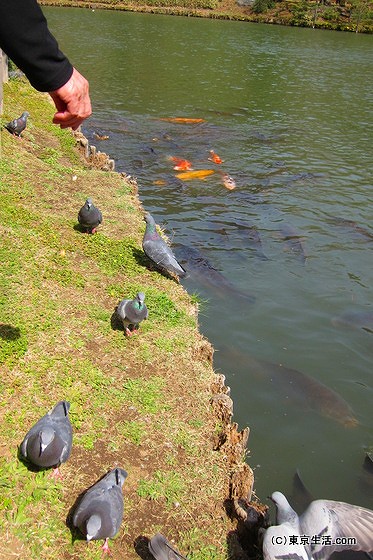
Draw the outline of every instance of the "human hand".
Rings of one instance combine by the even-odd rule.
[[[53,122],[63,128],[71,127],[75,131],[85,119],[90,116],[92,112],[89,94],[89,83],[74,67],[72,76],[66,84],[54,91],[48,92],[53,100],[57,110],[53,118]]]

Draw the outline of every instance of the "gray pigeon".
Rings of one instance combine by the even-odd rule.
[[[362,551],[368,553],[373,551],[373,511],[362,507],[332,500],[316,500],[311,503],[302,515],[298,517],[297,513],[292,509],[285,496],[280,492],[274,492],[271,497],[276,506],[277,513],[276,518],[278,525],[270,527],[265,532],[263,542],[263,552],[264,560],[286,559],[293,560],[327,560],[333,552],[347,550]]]
[[[153,217],[148,212],[144,218],[146,222],[146,228],[142,244],[144,252],[148,257],[156,266],[161,272],[165,273],[179,281],[179,277],[184,277],[186,273],[185,269],[180,265],[171,249],[158,233],[156,229],[156,224]]]
[[[22,132],[26,127],[27,122],[27,118],[30,114],[26,111],[25,110],[20,117],[13,120],[6,124],[5,127],[10,133],[16,136],[20,137]]]
[[[78,216],[78,220],[80,224],[86,232],[93,234],[96,230],[98,226],[102,223],[102,214],[100,210],[94,205],[91,198],[87,198],[86,202],[79,211]]]
[[[73,525],[78,528],[86,537],[87,541],[102,539],[106,539],[102,549],[109,554],[108,540],[116,535],[119,530],[122,521],[124,508],[123,502],[122,487],[127,476],[127,472],[118,467],[110,471],[101,479],[86,491],[73,513]]]
[[[149,540],[148,547],[151,553],[156,560],[187,560],[187,558],[174,549],[165,536],[160,533],[158,533]]]
[[[127,335],[131,335],[138,328],[141,321],[148,318],[148,310],[146,305],[144,302],[145,298],[145,294],[143,292],[139,292],[133,300],[126,299],[122,300],[118,305],[116,312],[118,317],[123,323],[124,328]]]
[[[61,463],[66,462],[71,453],[72,445],[72,428],[68,414],[70,407],[70,403],[66,401],[60,401],[31,428],[26,435],[20,447],[20,452],[24,459],[36,466],[44,468],[55,467],[53,474],[56,477],[60,476],[58,467]]]

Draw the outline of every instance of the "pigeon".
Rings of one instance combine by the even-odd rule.
[[[86,491],[73,513],[73,525],[78,528],[86,537],[86,541],[104,539],[106,540],[102,548],[104,552],[110,553],[108,542],[109,538],[114,537],[118,532],[122,521],[124,508],[123,502],[122,487],[127,476],[127,472],[121,468],[118,467],[113,469]]]
[[[274,492],[271,497],[276,506],[277,513],[276,518],[278,525],[270,527],[265,531],[263,542],[263,552],[264,560],[274,560],[278,558],[293,560],[327,560],[333,552],[347,550],[362,551],[368,553],[373,551],[373,511],[362,507],[342,502],[329,500],[314,500],[300,517],[291,507],[285,496],[280,492]]]
[[[131,335],[138,328],[141,321],[148,318],[148,310],[146,305],[144,302],[145,298],[145,294],[143,292],[139,292],[133,300],[126,299],[122,300],[118,305],[116,312],[118,317],[122,320],[125,331],[127,335]]]
[[[148,547],[151,553],[156,560],[187,560],[187,558],[174,549],[165,536],[160,533],[158,533],[149,540]]]
[[[23,132],[26,127],[27,122],[27,118],[30,114],[26,111],[25,110],[20,117],[13,120],[6,124],[5,127],[10,133],[16,136],[20,137],[22,132]]]
[[[81,226],[89,233],[94,234],[98,226],[102,223],[102,214],[100,210],[94,205],[91,198],[87,198],[86,202],[79,211],[78,216],[78,220]]]
[[[72,428],[68,414],[70,407],[70,403],[66,401],[60,401],[31,428],[26,435],[20,447],[21,456],[26,460],[36,466],[44,468],[54,467],[53,476],[56,478],[61,476],[58,468],[62,462],[66,462],[71,453],[72,445]]]
[[[146,222],[146,228],[142,244],[144,252],[148,257],[156,266],[161,272],[165,273],[179,281],[179,277],[184,277],[186,273],[185,269],[180,265],[171,249],[158,233],[156,229],[156,225],[153,217],[148,212],[144,218]]]

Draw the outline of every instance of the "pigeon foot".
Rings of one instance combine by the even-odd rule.
[[[108,538],[106,538],[104,543],[102,547],[102,549],[104,554],[111,555],[111,553],[108,543]]]
[[[55,481],[60,480],[64,477],[63,476],[60,471],[58,466],[56,467],[54,467],[53,470],[50,475]]]

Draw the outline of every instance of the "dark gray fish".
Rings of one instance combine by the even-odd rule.
[[[20,446],[20,451],[22,458],[38,467],[45,468],[55,467],[54,475],[58,477],[59,473],[58,468],[60,464],[67,461],[71,453],[72,447],[72,427],[68,415],[70,403],[66,401],[60,401],[46,414],[36,422],[28,432]]]
[[[145,294],[143,292],[139,292],[133,300],[126,299],[122,300],[118,305],[116,312],[118,317],[123,323],[124,328],[127,335],[131,335],[134,330],[137,330],[141,321],[148,318],[148,310],[146,305],[144,302],[145,298]]]
[[[18,118],[14,119],[5,125],[4,126],[10,133],[16,136],[20,137],[22,132],[23,132],[26,127],[27,123],[27,119],[29,115],[30,114],[26,111],[22,113],[22,115]]]
[[[285,242],[289,251],[294,254],[297,255],[303,264],[305,263],[308,256],[303,243],[304,238],[289,224],[282,224],[279,230],[280,236]]]
[[[345,312],[338,316],[334,317],[331,321],[334,326],[346,326],[351,328],[360,329],[364,330],[369,333],[373,333],[373,312],[369,311],[350,310]]]
[[[296,399],[312,409],[318,411],[321,415],[332,419],[340,423],[346,427],[355,427],[359,424],[350,406],[339,394],[316,379],[297,370],[280,365],[256,359],[248,355],[247,360],[247,365],[250,370],[274,382],[279,384],[282,392],[285,390],[286,394],[294,395]]]
[[[122,521],[124,508],[123,500],[122,487],[127,476],[127,472],[123,469],[118,467],[113,469],[86,491],[74,510],[72,520],[74,526],[78,528],[88,541],[95,540],[105,539],[105,543],[103,546],[104,551],[109,552],[108,542],[109,538],[113,538],[118,532]]]
[[[157,231],[154,218],[148,213],[147,213],[144,218],[146,222],[146,228],[143,239],[142,245],[144,252],[147,256],[155,265],[158,270],[178,280],[186,275],[186,272],[177,260],[171,248],[167,244]]]
[[[235,295],[247,299],[251,302],[255,302],[255,298],[252,295],[242,292],[235,287],[222,273],[218,271],[198,249],[179,244],[175,249],[178,258],[192,277],[198,277],[199,281],[215,288],[223,295],[228,292],[230,296]]]
[[[329,219],[333,224],[347,228],[354,231],[367,240],[372,241],[373,239],[373,233],[363,227],[358,225],[355,221],[342,218],[338,217],[333,217]]]
[[[156,560],[187,560],[187,558],[178,552],[171,544],[166,538],[165,536],[160,533],[158,533],[149,540],[148,547],[151,553]]]
[[[262,380],[266,383],[270,383],[269,388],[265,387],[265,391],[275,390],[280,399],[285,397],[288,404],[290,399],[306,408],[311,409],[348,427],[357,427],[358,422],[349,404],[336,392],[314,378],[297,370],[281,365],[255,358],[247,352],[239,348],[225,345],[221,343],[217,349],[214,359],[218,362],[218,367],[224,369],[237,367],[241,369],[246,367],[251,377],[255,377],[258,382]]]
[[[78,215],[78,219],[79,223],[82,227],[86,231],[91,234],[95,233],[96,229],[102,222],[102,214],[100,210],[94,205],[91,198],[87,198],[85,203],[79,211]]]
[[[244,231],[247,236],[248,244],[248,248],[253,251],[258,258],[262,260],[269,260],[267,256],[263,253],[261,238],[257,228],[253,226],[240,224],[238,222],[237,226],[239,230]]]

